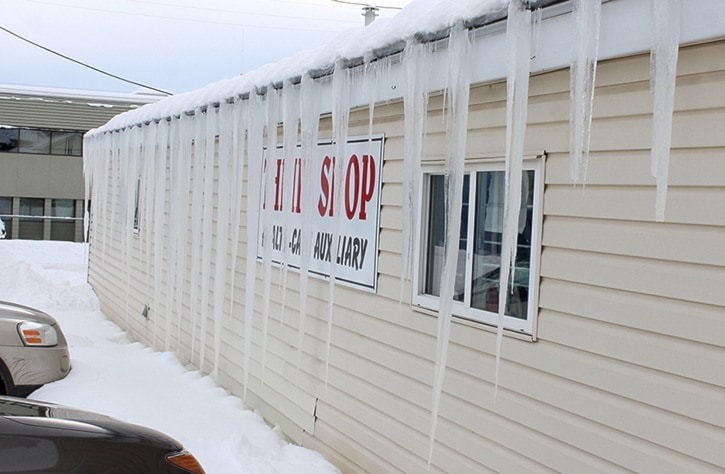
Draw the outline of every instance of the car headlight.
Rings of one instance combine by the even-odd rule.
[[[57,333],[54,327],[47,324],[27,321],[25,322],[21,322],[18,326],[18,332],[23,343],[27,346],[40,346],[47,347],[57,345],[58,339]]]

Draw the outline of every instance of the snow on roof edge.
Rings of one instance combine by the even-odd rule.
[[[90,131],[88,135],[110,132],[154,121],[156,122],[227,100],[245,97],[254,92],[264,91],[268,86],[296,80],[308,73],[316,77],[328,75],[340,61],[347,68],[363,61],[367,62],[402,50],[406,42],[427,42],[446,37],[453,26],[461,24],[468,28],[480,27],[506,18],[508,6],[511,0],[460,0],[454,3],[447,0],[416,0],[391,19],[379,19],[367,26],[350,29],[341,33],[326,45],[315,50],[305,50],[277,62],[268,64],[245,74],[213,83],[196,90],[171,96],[154,103],[117,115],[104,125]],[[567,0],[521,0],[529,8],[542,8]]]

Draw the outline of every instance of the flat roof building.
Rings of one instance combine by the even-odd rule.
[[[84,186],[82,168],[83,136],[88,130],[100,126],[116,115],[160,99],[160,95],[145,93],[117,93],[6,85],[0,85],[0,180],[0,218],[5,226],[6,238],[83,241],[83,212]]]

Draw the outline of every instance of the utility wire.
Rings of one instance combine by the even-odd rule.
[[[159,92],[166,95],[174,95],[170,92],[160,89],[141,83],[130,80],[108,72],[101,69],[75,59],[47,47],[35,42],[16,33],[0,25],[0,30],[4,31],[9,34],[25,42],[72,62],[102,74],[121,81]]]
[[[194,18],[186,18],[173,16],[134,12],[129,12],[90,7],[65,4],[42,0],[24,0],[31,3],[44,4],[58,7],[79,9],[87,11],[93,11],[131,16],[154,18],[158,18],[166,20],[225,25],[264,29],[327,32],[338,32],[339,28],[335,30],[293,27],[271,26],[258,25],[247,22],[243,23],[226,21],[206,20]],[[223,11],[251,16],[270,17],[277,19],[281,18],[295,20],[300,20],[299,16],[290,16],[259,13],[245,13],[237,11],[195,7],[181,7],[184,8],[193,8],[199,10],[210,10]],[[350,20],[342,20],[319,18],[305,18],[311,21],[321,22],[346,23],[355,23]]]

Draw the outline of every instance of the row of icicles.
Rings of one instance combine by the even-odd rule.
[[[283,124],[283,148],[289,151],[300,145],[303,189],[311,189],[310,164],[318,141],[323,85],[306,75],[298,85],[285,81],[281,90],[269,86],[265,95],[251,94],[249,99],[224,101],[217,105],[120,131],[90,134],[86,137],[84,163],[87,196],[93,204],[93,219],[89,220],[96,266],[110,264],[109,246],[120,234],[126,302],[132,289],[130,274],[135,259],[145,263],[145,287],[152,289],[151,308],[165,311],[167,318],[153,317],[153,345],[163,343],[164,350],[180,349],[185,315],[190,336],[188,359],[204,371],[208,348],[207,333],[213,334],[212,376],[218,377],[224,318],[232,316],[236,298],[238,245],[245,210],[246,242],[256,242],[260,231],[270,236],[271,216],[269,210],[260,210],[260,199],[272,190],[272,173],[263,173],[264,151],[276,149],[278,124]],[[448,83],[445,108],[446,136],[445,174],[447,235],[441,285],[428,457],[431,463],[449,341],[461,212],[472,54],[471,34],[459,25],[451,30],[447,55]],[[507,22],[508,69],[505,174],[507,194],[504,218],[500,294],[507,294],[512,264],[516,257],[516,227],[520,205],[523,150],[526,127],[532,38],[540,24],[520,0],[510,1]],[[417,227],[420,167],[430,86],[426,72],[435,61],[432,46],[410,41],[401,56],[404,73],[404,214],[400,301],[407,299],[412,279],[414,231]],[[656,220],[664,220],[676,62],[679,43],[678,18],[679,0],[653,1],[654,39],[651,58],[654,105],[652,172],[657,184]],[[576,0],[574,6],[570,131],[571,177],[574,183],[585,181],[589,152],[602,0]],[[372,132],[377,81],[391,72],[391,60],[380,60],[352,70],[337,66],[331,78],[333,139],[338,157],[344,155],[347,140],[351,87],[362,87],[369,98],[369,136]],[[262,276],[261,380],[264,384],[272,286],[271,238],[267,240],[260,256],[256,245],[246,245],[244,317],[244,397],[249,384],[258,261],[261,256]],[[303,214],[312,207],[313,193],[304,193],[302,215],[297,354],[298,368],[303,355],[312,227]],[[330,265],[324,383],[328,378],[335,295],[335,266]],[[499,300],[494,387],[498,385],[505,299]],[[282,320],[285,316],[288,266],[280,265]],[[291,166],[286,166],[283,179],[290,179]],[[136,240],[133,229],[145,238]],[[134,253],[141,244],[141,258]],[[160,321],[165,325],[157,335]]]

